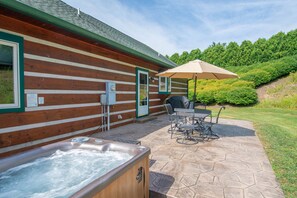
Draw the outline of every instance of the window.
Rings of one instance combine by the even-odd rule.
[[[159,77],[159,93],[162,94],[169,94],[171,91],[171,79],[166,77]]]
[[[171,79],[169,77],[167,80],[168,92],[171,92]]]
[[[7,112],[19,112],[24,110],[24,98],[23,67],[23,38],[18,36],[13,35],[1,32],[0,33],[0,113]]]
[[[159,92],[167,92],[167,78],[165,77],[159,77]]]

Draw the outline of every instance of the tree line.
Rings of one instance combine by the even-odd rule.
[[[289,32],[288,33],[280,32],[274,35],[268,39],[260,38],[254,43],[248,40],[243,41],[240,45],[236,42],[224,43],[213,43],[206,49],[202,51],[198,48],[193,50],[190,52],[185,51],[181,54],[175,53],[171,56],[167,56],[170,60],[180,65],[196,59],[199,59],[213,64],[222,67],[235,66],[250,65],[256,63],[260,63],[265,62],[271,60],[275,60],[286,56],[297,55],[297,29]]]

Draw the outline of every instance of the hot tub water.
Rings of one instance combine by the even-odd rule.
[[[50,156],[40,158],[28,163],[17,166],[6,171],[0,174],[0,198],[15,197],[68,197],[97,178],[101,176],[131,159],[133,156],[127,153],[112,151],[108,151],[102,152],[95,150],[71,149],[73,150],[64,151],[58,150]]]

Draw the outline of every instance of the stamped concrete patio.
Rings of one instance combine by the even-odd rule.
[[[275,197],[279,198],[284,196],[259,139],[256,135],[251,122],[234,120],[220,119],[220,124],[214,127],[214,131],[222,137],[218,140],[203,142],[193,145],[182,145],[177,143],[175,139],[170,139],[170,134],[167,133],[169,125],[166,115],[160,115],[157,119],[141,124],[136,123],[114,129],[108,132],[96,134],[93,136],[108,139],[115,140],[119,139],[140,140],[142,145],[147,146],[151,148],[150,164],[150,197],[172,197],[191,198],[189,197],[202,198],[216,197],[223,198],[262,198]]]

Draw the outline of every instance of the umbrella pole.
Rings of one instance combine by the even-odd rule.
[[[195,83],[194,86],[194,104],[196,101],[196,92],[197,80],[197,76],[195,76],[194,83]]]

